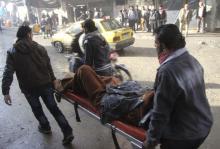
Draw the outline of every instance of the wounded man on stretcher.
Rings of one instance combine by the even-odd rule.
[[[99,76],[95,72],[90,66],[82,65],[75,74],[70,76],[66,76],[66,78],[62,79],[60,83],[55,86],[55,89],[59,92],[64,92],[69,89],[73,91],[74,93],[79,94],[85,97],[90,100],[91,104],[97,108],[100,113],[101,121],[103,124],[110,123],[114,120],[118,120],[135,126],[139,126],[140,120],[148,113],[152,106],[152,101],[154,93],[149,87],[143,87],[139,85],[136,81],[130,81],[122,82],[118,79],[114,77]]]

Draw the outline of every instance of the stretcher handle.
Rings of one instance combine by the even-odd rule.
[[[79,122],[81,122],[80,117],[78,111],[78,103],[75,102],[74,104],[74,108],[76,117],[76,121]]]
[[[118,141],[115,133],[116,131],[116,130],[115,126],[112,126],[111,129],[112,133],[112,137],[115,147],[115,149],[121,149],[118,143]]]

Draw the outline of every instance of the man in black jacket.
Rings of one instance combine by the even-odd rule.
[[[11,98],[9,94],[10,86],[13,80],[13,75],[15,71],[17,78],[21,90],[24,94],[28,102],[29,103],[36,118],[39,122],[38,128],[40,132],[47,134],[51,133],[51,128],[49,122],[46,117],[44,113],[40,102],[38,97],[41,97],[47,107],[58,123],[64,135],[63,144],[68,144],[73,140],[73,136],[72,129],[68,123],[64,116],[58,107],[54,99],[53,92],[53,85],[56,87],[58,81],[55,78],[47,52],[44,47],[33,41],[32,40],[32,32],[30,27],[26,26],[20,26],[17,33],[17,38],[18,38],[16,42],[13,46],[7,53],[7,57],[5,69],[3,74],[2,85],[2,91],[4,98],[6,104],[11,105],[12,103]]]
[[[95,22],[91,19],[86,19],[82,26],[84,30],[85,34],[85,36],[83,42],[83,46],[85,50],[85,60],[84,58],[85,63],[84,64],[91,66],[95,71],[98,75],[105,76],[111,76],[112,74],[112,69],[111,64],[109,58],[110,47],[109,46],[105,39],[100,33],[97,28],[96,29]]]
[[[157,72],[154,88],[155,92],[154,99],[154,104],[150,121],[147,139],[145,146],[146,149],[154,149],[157,144],[161,144],[161,149],[197,149],[201,145],[208,135],[212,126],[213,119],[209,104],[205,93],[204,72],[202,67],[198,61],[193,56],[189,54],[185,47],[185,40],[176,25],[170,24],[160,26],[155,32],[155,44],[157,51],[160,65]]]

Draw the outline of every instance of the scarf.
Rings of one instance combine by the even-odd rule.
[[[169,51],[165,51],[161,52],[158,56],[159,63],[162,64],[169,56],[171,52]]]

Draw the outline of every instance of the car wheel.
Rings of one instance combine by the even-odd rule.
[[[62,53],[64,51],[64,47],[62,43],[60,42],[55,42],[54,45],[55,48],[58,53]]]

